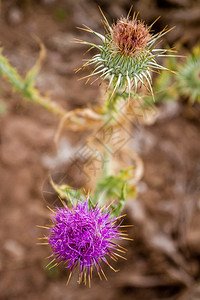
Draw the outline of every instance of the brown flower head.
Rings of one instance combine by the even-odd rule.
[[[140,21],[134,18],[131,21],[127,18],[121,18],[121,19],[117,21],[117,23],[112,26],[112,37],[114,44],[115,48],[117,46],[118,51],[129,56],[133,56],[138,54],[144,51],[146,47],[148,42],[151,38],[151,36],[148,30],[147,26],[146,26]]]

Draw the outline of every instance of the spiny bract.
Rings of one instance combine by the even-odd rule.
[[[156,49],[156,44],[157,40],[169,31],[164,30],[159,33],[155,34],[150,33],[153,24],[149,26],[144,25],[144,23],[138,20],[136,15],[134,14],[132,19],[128,17],[119,19],[114,25],[110,26],[105,16],[103,15],[105,26],[105,35],[96,32],[86,26],[82,29],[94,34],[101,40],[102,44],[98,45],[93,43],[77,40],[77,42],[88,45],[94,48],[98,49],[99,53],[95,55],[85,63],[82,67],[83,68],[90,65],[95,64],[95,68],[93,72],[84,78],[89,78],[94,75],[103,80],[109,79],[108,89],[112,86],[112,97],[116,91],[120,89],[125,91],[128,90],[129,98],[133,87],[135,92],[137,92],[138,87],[144,85],[149,89],[153,96],[151,72],[153,71],[162,69],[167,71],[168,69],[157,63],[155,58],[163,56],[172,56],[165,53],[170,50],[162,49]]]
[[[117,220],[121,217],[112,217],[108,208],[101,208],[99,205],[91,206],[88,198],[81,200],[77,200],[77,204],[70,209],[66,205],[62,208],[56,208],[52,217],[52,221],[53,225],[47,228],[49,231],[49,236],[45,237],[49,242],[43,244],[50,244],[53,253],[51,256],[55,257],[50,264],[56,261],[56,263],[52,267],[62,262],[66,264],[66,268],[70,268],[70,275],[68,281],[76,267],[79,267],[79,284],[82,280],[86,285],[87,277],[90,285],[90,280],[92,276],[92,270],[95,268],[101,280],[101,272],[105,278],[106,278],[100,263],[103,262],[115,271],[115,269],[111,266],[106,257],[109,257],[115,261],[116,261],[118,257],[124,258],[116,251],[125,253],[125,249],[117,244],[115,241],[123,239],[125,234],[118,231],[120,224],[117,224]]]

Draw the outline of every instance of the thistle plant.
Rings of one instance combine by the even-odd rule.
[[[154,82],[155,100],[157,102],[162,101],[166,101],[180,98],[186,100],[191,104],[193,104],[200,101],[200,46],[198,45],[192,49],[191,53],[187,53],[186,56],[179,56],[182,57],[181,61],[178,60],[177,57],[166,57],[163,63],[165,67],[170,69],[174,72],[171,73],[162,71],[156,78]],[[145,99],[146,103],[151,102],[151,98],[145,95]]]
[[[39,58],[35,65],[28,71],[25,78],[21,77],[16,69],[10,64],[8,59],[2,54],[3,50],[4,49],[0,48],[0,75],[4,78],[9,82],[10,82],[14,90],[18,92],[22,95],[24,99],[37,104],[43,107],[48,110],[52,113],[61,117],[65,116],[66,111],[55,102],[45,96],[42,96],[40,92],[35,88],[36,78],[41,66],[41,63],[45,55],[45,50],[44,46],[40,43],[41,49]]]
[[[117,272],[110,264],[107,258],[109,258],[116,261],[118,257],[124,258],[121,253],[125,253],[127,251],[116,242],[123,239],[126,234],[118,230],[126,225],[121,225],[122,222],[116,222],[122,217],[113,217],[108,207],[101,207],[98,205],[93,205],[89,197],[75,200],[76,204],[71,209],[63,202],[64,207],[55,209],[51,218],[52,226],[46,227],[49,233],[47,236],[41,238],[48,242],[40,243],[50,245],[53,253],[50,257],[54,257],[48,266],[51,268],[61,263],[61,262],[66,264],[66,268],[70,268],[70,272],[68,282],[76,268],[79,267],[79,284],[83,281],[86,285],[88,279],[89,287],[92,276],[93,269],[97,270],[98,276],[102,279],[101,274],[107,280],[106,276],[101,265],[102,261],[114,271]]]
[[[195,101],[199,102],[200,100],[200,46],[196,46],[193,50],[191,54],[187,56],[185,63],[181,64],[180,63],[178,64],[177,73],[177,88],[178,92],[182,97],[187,98],[188,98],[191,103],[194,103]]]
[[[93,76],[98,76],[95,80],[100,79],[107,82],[106,93],[102,107],[94,109],[85,108],[67,112],[55,102],[48,98],[41,95],[35,86],[37,75],[41,66],[41,62],[44,55],[44,48],[41,44],[41,53],[38,61],[23,79],[18,72],[10,63],[0,49],[0,75],[12,84],[13,88],[27,100],[38,104],[60,118],[60,123],[56,139],[57,143],[63,126],[74,131],[93,130],[93,136],[87,139],[90,149],[95,145],[94,153],[98,152],[109,165],[102,168],[100,176],[93,179],[89,192],[87,185],[77,191],[67,184],[57,186],[52,180],[52,185],[57,192],[63,204],[62,208],[50,208],[52,214],[51,218],[52,224],[48,226],[39,226],[48,230],[48,234],[40,238],[46,240],[43,244],[51,246],[53,260],[48,264],[52,268],[63,262],[70,271],[69,280],[76,267],[79,267],[79,284],[82,280],[86,284],[88,278],[89,286],[92,275],[92,270],[95,269],[101,279],[101,273],[105,277],[101,263],[103,262],[115,271],[108,261],[108,257],[116,262],[118,257],[124,258],[118,252],[125,252],[124,248],[119,244],[120,239],[128,239],[126,234],[119,230],[124,227],[120,221],[121,215],[126,199],[135,197],[137,189],[137,182],[141,179],[143,169],[141,161],[137,155],[130,155],[134,165],[125,166],[122,156],[128,158],[128,142],[123,149],[118,149],[120,167],[113,166],[117,159],[110,142],[104,147],[96,146],[102,143],[99,132],[105,122],[111,122],[113,129],[128,128],[132,131],[131,125],[127,120],[126,114],[130,109],[128,101],[124,104],[124,100],[135,102],[141,96],[137,94],[142,86],[147,88],[153,96],[152,81],[152,71],[169,70],[157,62],[157,58],[174,55],[168,54],[168,50],[157,48],[158,40],[169,31],[165,29],[156,35],[151,32],[152,25],[148,26],[138,20],[135,14],[131,17],[121,18],[111,26],[102,12],[105,28],[105,35],[96,32],[86,26],[84,30],[97,36],[102,43],[98,45],[93,43],[78,40],[77,42],[84,44],[96,49],[98,53],[84,63],[81,69],[91,65],[95,65],[94,69],[90,75],[85,77],[89,79]],[[87,162],[94,159],[94,157],[87,157]],[[120,141],[121,136],[115,141],[115,145]]]
[[[156,61],[157,58],[167,56],[173,56],[173,54],[166,54],[170,50],[156,48],[159,39],[164,35],[171,30],[164,29],[160,33],[154,34],[151,33],[151,28],[156,21],[149,26],[146,25],[137,19],[137,15],[134,14],[132,19],[129,18],[129,14],[126,18],[122,17],[115,23],[111,26],[102,12],[104,20],[105,28],[105,35],[96,32],[86,26],[82,29],[96,35],[100,39],[101,44],[96,44],[79,40],[76,41],[97,49],[99,53],[95,55],[84,64],[83,68],[94,64],[95,66],[93,72],[84,78],[89,78],[96,75],[100,79],[104,80],[108,79],[109,83],[107,89],[111,89],[111,96],[122,90],[123,92],[128,91],[128,97],[130,98],[132,91],[137,92],[139,86],[147,86],[153,96],[152,83],[152,71],[168,70]]]

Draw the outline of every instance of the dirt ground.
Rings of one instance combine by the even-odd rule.
[[[115,300],[122,299],[147,300],[169,299],[176,300],[200,300],[200,139],[199,135],[200,125],[200,109],[198,105],[190,107],[179,99],[159,106],[159,115],[157,121],[151,126],[140,126],[131,141],[132,149],[138,152],[144,161],[145,171],[138,188],[139,192],[136,201],[129,200],[125,208],[127,214],[126,223],[135,225],[129,232],[130,237],[134,237],[134,242],[124,242],[124,247],[128,248],[127,261],[120,261],[114,266],[121,271],[117,273],[105,268],[108,280],[100,281],[98,277],[94,277],[91,289],[78,285],[74,276],[69,286],[66,286],[67,276],[65,269],[60,268],[47,271],[45,258],[51,253],[49,248],[36,245],[37,239],[43,231],[35,225],[48,223],[47,203],[50,199],[45,193],[49,173],[64,172],[58,161],[58,154],[53,140],[58,126],[58,119],[41,108],[23,101],[20,96],[13,92],[10,85],[0,78],[0,102],[6,104],[7,112],[0,116],[0,266],[0,300],[16,299],[21,300],[77,300]],[[102,30],[97,4],[113,19],[127,13],[132,3],[128,0],[124,1],[57,1],[53,0],[33,1],[20,1],[3,0],[0,21],[0,40],[6,54],[22,75],[33,65],[38,56],[39,48],[34,35],[41,39],[47,50],[47,55],[38,79],[37,85],[40,90],[48,93],[68,110],[78,107],[89,106],[96,103],[98,97],[97,84],[85,86],[84,81],[78,81],[79,76],[73,70],[81,65],[82,55],[86,49],[71,42],[74,37],[89,39],[88,35],[74,28],[84,23],[97,30]],[[160,14],[161,18],[154,30],[162,29],[167,24],[178,27],[166,38],[170,46],[176,43],[189,49],[198,41],[200,22],[199,17],[200,5],[198,1],[177,0],[151,1],[151,12],[149,0],[135,1],[134,9],[140,12],[141,17],[150,23]],[[81,137],[67,133],[64,142],[65,160],[74,152],[67,141],[68,136],[77,143]]]

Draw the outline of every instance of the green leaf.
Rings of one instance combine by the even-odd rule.
[[[39,40],[40,48],[40,52],[39,57],[36,63],[29,71],[26,76],[25,81],[25,89],[30,89],[34,88],[35,84],[35,80],[41,68],[41,65],[44,58],[46,54],[46,51],[44,46]],[[36,38],[37,40],[39,39],[37,38]]]
[[[119,215],[124,206],[125,202],[128,197],[135,198],[136,191],[135,187],[131,186],[128,180],[132,178],[133,174],[132,173],[133,170],[131,166],[127,168],[119,171],[118,175],[112,175],[102,178],[97,182],[96,189],[94,193],[94,202],[96,203],[100,203],[100,205],[104,205],[116,199],[116,203],[113,203],[111,206],[115,215]]]
[[[50,182],[55,191],[56,191],[61,198],[66,200],[69,203],[74,206],[76,205],[78,199],[80,199],[83,194],[82,190],[76,190],[72,188],[68,185],[62,184],[64,185],[58,185],[54,183],[52,179],[50,179]]]

